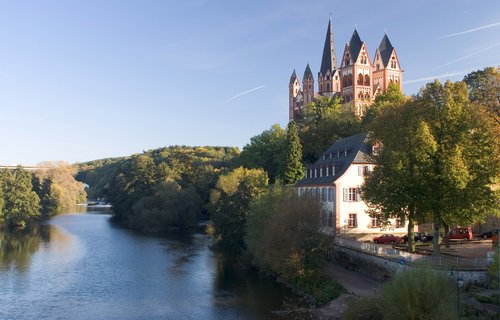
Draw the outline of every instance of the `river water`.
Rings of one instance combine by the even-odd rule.
[[[176,235],[157,237],[142,235],[113,225],[110,221],[110,215],[102,212],[88,212],[61,215],[54,218],[45,225],[30,230],[0,233],[0,319],[232,319],[280,319],[274,311],[284,310],[288,304],[296,298],[283,286],[270,279],[261,277],[255,272],[236,268],[209,249],[210,239],[204,234]]]

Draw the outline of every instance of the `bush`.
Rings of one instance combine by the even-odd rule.
[[[399,274],[390,282],[383,287],[380,302],[381,309],[383,313],[383,319],[393,320],[391,319],[426,320],[437,319],[441,320],[452,319],[457,319],[455,294],[454,290],[455,284],[447,277],[427,268],[417,268],[412,270],[407,270]]]
[[[347,308],[344,312],[342,316],[342,320],[379,320],[383,319],[382,315],[382,311],[380,307],[380,299],[373,297],[363,297],[356,300],[349,304]]]

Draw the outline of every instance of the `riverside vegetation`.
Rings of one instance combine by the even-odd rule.
[[[498,137],[500,113],[499,101],[500,77],[497,68],[487,68],[465,76],[466,83],[430,83],[415,97],[403,97],[397,85],[392,85],[387,92],[378,95],[372,107],[362,119],[355,117],[350,104],[341,104],[340,99],[322,98],[309,105],[299,123],[290,122],[286,129],[276,125],[252,138],[240,153],[237,148],[221,147],[191,147],[179,146],[156,149],[123,158],[98,160],[76,165],[78,172],[77,179],[90,185],[89,196],[107,198],[113,204],[114,219],[132,228],[150,232],[160,232],[172,228],[183,229],[193,227],[201,217],[211,219],[207,229],[213,238],[213,247],[240,261],[251,261],[263,271],[274,273],[324,302],[338,295],[341,289],[335,284],[321,285],[326,283],[320,272],[324,253],[330,242],[318,231],[320,212],[313,199],[299,198],[281,185],[293,183],[303,177],[302,163],[312,163],[335,140],[371,129],[376,140],[389,149],[393,144],[384,130],[392,128],[401,141],[412,136],[412,128],[421,134],[417,144],[407,140],[413,146],[408,153],[397,152],[398,159],[390,158],[388,169],[394,168],[401,171],[383,171],[385,158],[381,156],[375,159],[381,168],[374,172],[382,177],[397,177],[393,182],[401,194],[396,197],[384,195],[381,186],[368,183],[364,190],[377,215],[383,207],[387,214],[418,222],[430,219],[439,225],[460,222],[478,222],[484,219],[485,208],[498,208],[498,194],[491,186],[498,183],[498,145],[493,138]],[[430,207],[414,206],[416,197],[409,192],[413,188],[405,182],[420,182],[422,188],[431,181],[433,186],[438,182],[444,189],[432,199],[418,199],[426,202]],[[467,200],[458,207],[446,199],[462,197]],[[428,175],[417,179],[404,174],[414,172]],[[395,198],[403,200],[395,204],[385,201]],[[418,163],[418,171],[405,170]],[[479,143],[480,148],[472,148],[474,143]],[[412,122],[410,126],[406,126],[405,119]],[[475,195],[473,189],[482,191]],[[409,239],[414,239],[410,229]]]
[[[38,221],[46,219],[53,215],[86,201],[86,195],[83,184],[74,179],[74,173],[72,167],[64,163],[44,163],[40,165],[46,168],[33,172],[29,172],[20,167],[13,170],[4,169],[0,171],[0,224],[10,229],[22,227]]]

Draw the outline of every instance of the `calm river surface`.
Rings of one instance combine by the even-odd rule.
[[[97,212],[89,213],[67,214],[55,217],[48,224],[34,230],[0,234],[0,319],[227,319],[276,319],[273,311],[285,309],[284,305],[294,297],[279,284],[269,279],[262,278],[254,272],[236,270],[219,258],[209,249],[210,239],[205,235],[198,234],[182,237],[155,237],[142,235],[117,227],[110,223],[110,215]]]

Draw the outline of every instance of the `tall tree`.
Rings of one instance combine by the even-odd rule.
[[[226,253],[235,256],[239,255],[245,248],[245,227],[250,206],[253,201],[261,196],[267,188],[268,182],[267,174],[261,169],[248,169],[240,167],[220,176],[216,186],[212,192],[211,196],[210,215],[212,223],[209,228],[209,232],[214,238],[216,242],[216,246]]]
[[[428,179],[426,175],[430,162],[430,155],[434,148],[428,127],[419,118],[420,109],[416,107],[415,103],[409,102],[402,105],[386,105],[379,110],[375,119],[370,126],[373,133],[372,137],[373,143],[382,143],[383,147],[374,158],[377,164],[372,173],[366,177],[363,187],[363,198],[368,204],[370,208],[370,214],[377,217],[380,221],[385,222],[391,218],[398,218],[402,221],[408,221],[408,252],[414,252],[414,223],[424,222],[425,214],[429,211],[421,207],[424,201],[422,189],[425,189]]]
[[[351,105],[341,104],[340,99],[336,99],[325,97],[321,97],[306,107],[304,117],[299,123],[299,135],[302,146],[303,158],[303,162],[310,163],[314,163],[325,150],[335,141],[361,132],[360,119],[355,116],[354,111]]]
[[[244,146],[238,160],[239,164],[245,167],[254,169],[259,168],[263,168],[268,174],[270,182],[274,183],[277,177],[280,166],[283,161],[283,157],[286,140],[286,131],[281,128],[277,123],[268,130],[266,130],[260,134],[251,138],[249,143]]]
[[[460,224],[468,224],[484,220],[499,205],[491,186],[493,180],[499,173],[499,148],[491,129],[491,125],[479,111],[471,105],[465,84],[448,82],[444,85],[436,81],[426,86],[408,107],[415,110],[401,122],[396,112],[393,117],[387,116],[383,119],[375,119],[381,123],[374,131],[375,136],[379,136],[383,146],[381,156],[377,158],[380,168],[376,169],[373,176],[368,178],[365,197],[379,204],[384,208],[391,208],[395,198],[400,197],[406,211],[415,212],[420,216],[425,213],[431,214],[434,225],[434,253],[440,255],[439,238],[439,231],[442,226],[446,227],[453,223]],[[377,183],[375,176],[382,180]],[[381,190],[389,185],[390,189]]]
[[[484,69],[472,72],[465,76],[463,80],[466,84],[469,92],[470,100],[477,103],[485,108],[485,110],[490,117],[500,126],[500,67],[495,68],[493,67],[488,67]]]
[[[440,254],[438,243],[441,224],[446,228],[452,223],[465,224],[482,221],[498,207],[498,200],[491,188],[494,178],[500,173],[499,152],[499,147],[489,124],[476,108],[472,106],[469,100],[466,85],[462,82],[452,83],[448,81],[443,85],[436,81],[427,85],[419,95],[418,102],[425,111],[424,120],[428,125],[436,147],[435,152],[431,153],[432,164],[429,169],[429,181],[426,194],[428,203],[431,207],[435,230],[434,237],[434,248],[436,253]]]
[[[399,84],[392,82],[386,91],[382,93],[377,95],[373,104],[368,108],[366,113],[363,117],[361,123],[362,128],[366,130],[370,130],[370,125],[377,115],[382,110],[387,106],[401,105],[406,101],[405,97],[401,91]]]
[[[300,139],[298,133],[298,129],[296,124],[293,120],[288,123],[286,134],[286,138],[283,159],[281,166],[280,174],[279,175],[284,184],[290,184],[294,183],[302,178],[304,174],[304,168],[302,162],[302,147],[300,143]]]
[[[4,172],[4,192],[4,220],[8,227],[17,227],[22,226],[38,218],[40,214],[39,210],[40,208],[38,195],[32,190],[32,175],[21,167],[19,167],[12,172]]]

